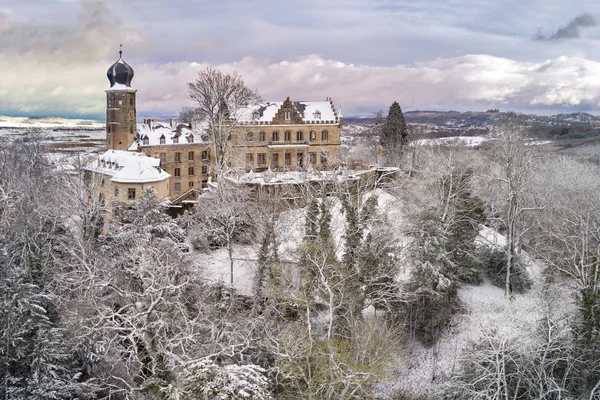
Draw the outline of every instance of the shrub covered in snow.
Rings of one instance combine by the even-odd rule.
[[[482,265],[487,275],[495,286],[500,287],[505,287],[506,283],[506,252],[502,250],[489,248],[482,248],[481,253]],[[518,257],[517,259],[513,261],[513,270],[511,274],[510,280],[512,287],[512,291],[516,293],[522,293],[530,289],[533,284],[524,264]]]

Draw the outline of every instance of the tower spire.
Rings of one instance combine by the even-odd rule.
[[[122,44],[120,44],[120,48],[119,53],[121,59],[122,57]]]

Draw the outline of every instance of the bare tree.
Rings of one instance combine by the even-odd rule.
[[[501,200],[499,204],[494,202],[490,204],[500,206],[501,210],[494,210],[495,216],[505,230],[507,243],[505,251],[506,257],[506,269],[505,294],[507,298],[511,298],[512,294],[511,279],[517,252],[520,251],[521,241],[531,226],[526,224],[527,214],[542,209],[544,205],[536,205],[531,203],[529,194],[531,182],[535,166],[539,158],[535,147],[528,144],[518,123],[510,113],[504,123],[496,131],[498,138],[494,154],[496,162],[495,168],[492,172],[496,191],[494,197]]]
[[[234,286],[234,245],[239,242],[244,242],[253,226],[251,215],[251,210],[253,203],[250,198],[250,189],[232,184],[219,185],[218,191],[202,197],[195,208],[190,229],[194,238],[195,245],[199,249],[203,247],[206,249],[226,247],[230,264],[230,286]]]
[[[193,101],[197,111],[202,115],[215,157],[214,166],[217,177],[217,182],[221,185],[223,177],[223,170],[226,164],[228,153],[233,147],[233,136],[247,107],[257,104],[261,99],[257,92],[253,91],[246,87],[241,77],[237,73],[226,74],[208,66],[204,71],[198,72],[198,78],[193,82],[188,83],[188,97]]]

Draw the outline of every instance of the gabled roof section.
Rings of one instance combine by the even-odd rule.
[[[148,183],[161,181],[170,177],[170,175],[160,167],[160,159],[149,157],[142,153],[132,152],[120,150],[109,150],[99,156],[97,160],[91,163],[86,169],[99,173],[112,176],[111,181],[119,183]]]
[[[332,100],[318,102],[302,101],[291,101],[289,97],[283,102],[266,102],[241,110],[240,115],[240,125],[269,125],[302,124],[325,124],[336,125],[340,123],[340,118],[335,108]],[[285,119],[287,110],[291,112],[290,119]]]
[[[128,150],[133,151],[137,151],[140,147],[164,145],[172,145],[194,143],[205,143],[200,130],[193,130],[184,124],[180,124],[174,129],[165,123],[155,122],[149,123],[137,124],[137,129],[138,139],[129,146]],[[164,138],[164,143],[161,143],[161,138]]]

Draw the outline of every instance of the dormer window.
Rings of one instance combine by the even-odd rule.
[[[165,144],[165,136],[163,135],[161,135],[160,140],[160,144]]]
[[[172,138],[174,144],[178,144],[179,142],[179,138],[178,136],[174,136],[173,139]]]
[[[321,119],[321,114],[319,110],[316,110],[313,114],[314,119]]]
[[[285,110],[284,113],[284,119],[287,120],[291,120],[291,111],[289,110]]]
[[[258,111],[254,111],[252,115],[252,119],[254,120],[258,120],[259,119],[259,115]]]
[[[190,134],[187,138],[188,142],[189,143],[193,143],[194,141],[193,135]]]
[[[149,145],[149,139],[146,135],[143,139],[143,144],[145,145]]]

